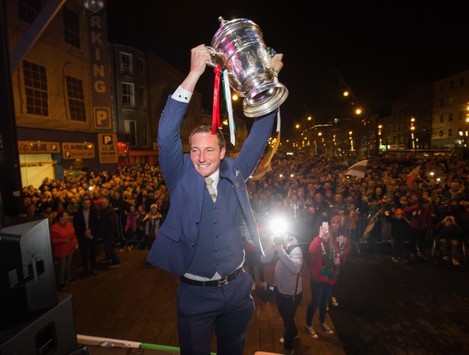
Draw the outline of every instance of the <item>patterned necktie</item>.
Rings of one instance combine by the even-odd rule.
[[[206,179],[205,177],[206,186],[208,190],[213,201],[214,203],[215,201],[216,203],[217,193],[213,186],[212,187],[213,180],[211,177],[207,177]]]

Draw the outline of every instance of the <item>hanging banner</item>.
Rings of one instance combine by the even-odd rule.
[[[102,10],[95,13],[89,12],[88,20],[90,73],[92,85],[91,95],[93,118],[94,125],[96,129],[108,130],[112,128],[112,118],[111,109],[112,105],[111,86],[111,62],[108,48],[107,29],[106,11]]]

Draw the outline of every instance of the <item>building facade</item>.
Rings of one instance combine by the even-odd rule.
[[[469,102],[469,70],[464,71],[437,81],[433,84],[434,100],[433,105],[432,146],[440,148],[467,148],[468,138],[469,120],[467,119]]]
[[[45,3],[38,1],[14,0],[6,3],[8,42],[12,60],[11,67],[12,86],[22,181],[23,185],[38,185],[44,177],[61,178],[70,170],[90,170],[99,171],[112,169],[117,163],[116,125],[112,102],[111,62],[108,47],[105,11],[93,13],[85,9],[79,0]],[[48,18],[44,19],[44,13],[51,10],[51,5],[56,7]],[[19,52],[25,53],[20,57],[14,55]]]

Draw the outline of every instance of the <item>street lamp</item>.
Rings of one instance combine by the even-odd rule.
[[[354,151],[353,133],[353,131],[349,131],[349,135],[350,147],[350,151]]]
[[[413,117],[412,116],[410,120],[410,124],[411,142],[411,146],[414,151],[416,151],[417,147],[415,137],[415,129],[416,131],[415,123],[416,119]]]
[[[382,137],[382,130],[383,126],[380,124],[378,126],[378,150],[380,150],[383,144]]]
[[[104,8],[104,0],[83,0],[83,4],[86,9],[94,13],[96,13],[100,11]]]

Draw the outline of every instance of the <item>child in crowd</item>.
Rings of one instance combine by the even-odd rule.
[[[149,249],[153,243],[159,230],[160,224],[160,220],[162,216],[158,209],[158,205],[153,203],[150,207],[150,212],[146,216],[144,220],[145,230],[145,249]]]

